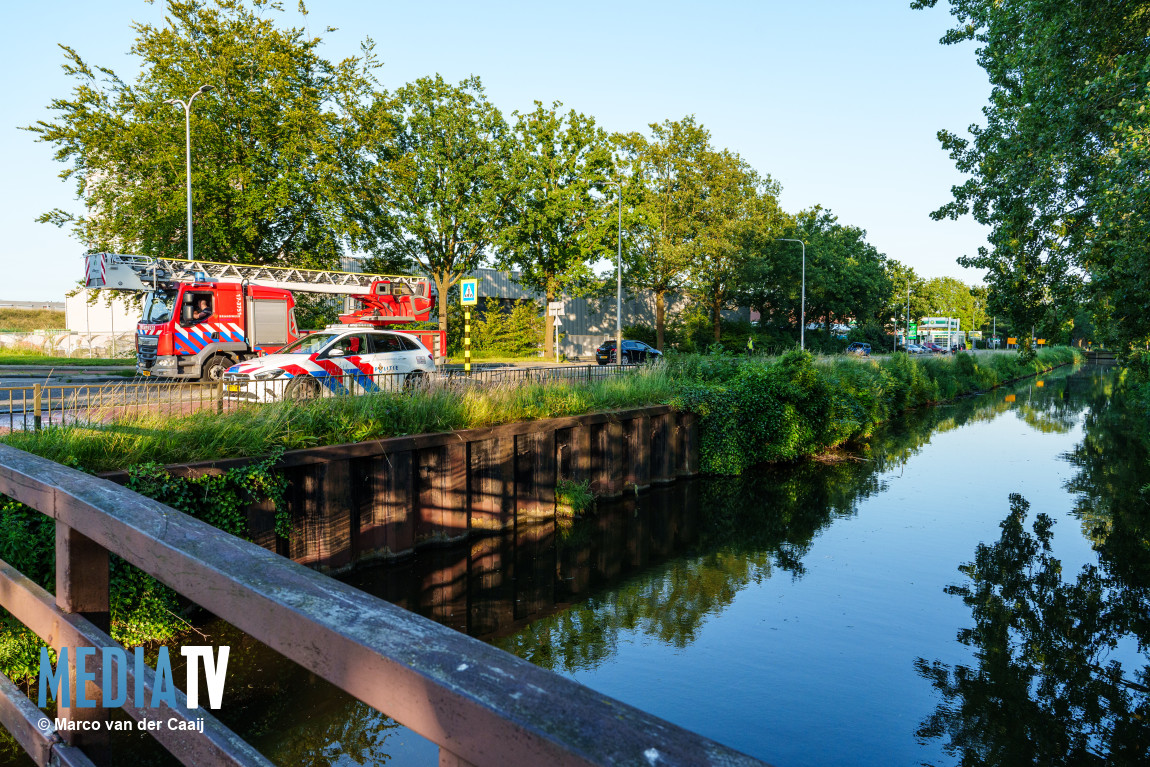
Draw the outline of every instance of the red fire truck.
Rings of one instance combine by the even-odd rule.
[[[275,350],[301,336],[295,319],[293,291],[351,296],[360,307],[341,316],[342,322],[392,326],[426,320],[434,303],[429,281],[425,278],[178,260],[106,253],[90,253],[85,256],[85,287],[139,291],[144,292],[142,318],[137,327],[137,370],[141,375],[185,379],[220,380],[224,371],[233,364]],[[446,351],[445,334],[438,331],[410,331],[438,358]]]

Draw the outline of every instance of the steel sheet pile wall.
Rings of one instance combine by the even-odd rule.
[[[460,540],[472,533],[501,532],[554,513],[557,480],[587,481],[595,495],[609,498],[698,472],[697,422],[693,414],[676,412],[666,405],[436,434],[428,434],[286,452],[278,467],[290,481],[287,501],[294,529],[290,541],[275,536],[275,510],[265,503],[247,509],[254,542],[321,571],[339,572],[359,562],[407,553],[422,544]],[[250,458],[168,466],[168,470],[178,476],[214,475],[248,462]],[[127,475],[118,471],[103,476],[122,483]]]

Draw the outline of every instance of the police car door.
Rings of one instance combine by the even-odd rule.
[[[409,366],[403,357],[405,349],[396,336],[386,333],[371,333],[374,350],[372,359],[378,378],[377,385],[383,389],[393,388],[395,384],[402,382],[402,375],[408,371]]]

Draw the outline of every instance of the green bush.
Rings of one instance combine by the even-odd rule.
[[[979,356],[968,354],[917,359],[900,352],[883,359],[820,359],[796,350],[773,359],[738,360],[728,355],[668,356],[668,372],[680,382],[672,402],[677,408],[697,413],[700,419],[700,469],[706,473],[735,475],[758,463],[793,460],[819,453],[851,440],[868,436],[876,425],[900,412],[934,402],[988,389],[1008,381],[1076,360],[1076,352],[1061,348],[1043,350],[1029,363],[1014,353]]]
[[[495,298],[487,298],[480,318],[472,323],[472,349],[507,356],[527,356],[537,353],[541,347],[545,323],[538,306],[533,301],[515,301],[508,307]]]
[[[244,508],[254,502],[271,501],[277,510],[277,532],[289,535],[289,521],[283,502],[286,480],[272,468],[282,454],[278,450],[259,462],[244,467],[231,469],[221,475],[186,478],[175,477],[154,462],[131,467],[126,486],[237,536],[251,540]],[[180,616],[184,606],[175,592],[117,556],[111,556],[109,589],[112,638],[129,647],[164,641],[184,632],[188,626]],[[42,587],[53,593],[55,584],[55,523],[49,516],[0,495],[0,557]],[[40,640],[6,612],[0,611],[0,671],[15,681],[28,682],[38,674]]]

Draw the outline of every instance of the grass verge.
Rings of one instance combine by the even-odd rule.
[[[75,366],[132,366],[136,364],[135,357],[111,358],[67,357],[45,355],[39,350],[15,348],[2,348],[0,352],[0,365]]]

